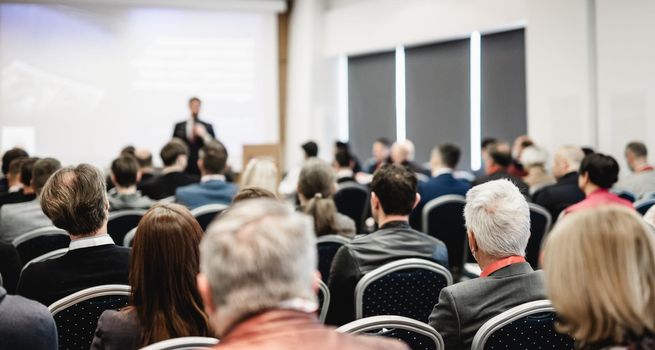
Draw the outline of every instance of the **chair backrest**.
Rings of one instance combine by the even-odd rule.
[[[370,201],[369,202],[370,195],[367,188],[356,183],[349,183],[351,182],[341,184],[334,196],[334,201],[338,212],[351,218],[356,224],[357,233],[362,233],[364,228],[366,218],[369,211]]]
[[[395,261],[384,265],[364,275],[357,284],[355,290],[355,315],[357,319],[371,316],[384,315],[398,315],[412,318],[426,323],[442,289],[453,282],[450,272],[444,267],[432,261],[416,258],[409,258]]]
[[[166,197],[157,201],[157,203],[162,204],[175,203],[176,199],[176,198],[173,194],[173,196]]]
[[[124,247],[132,247],[134,238],[138,227],[136,227],[132,229],[126,234],[122,243]]]
[[[192,215],[197,219],[204,232],[214,219],[214,218],[229,206],[222,204],[210,204],[202,206],[198,207],[191,210]]]
[[[439,350],[446,349],[442,338],[436,330],[427,324],[410,318],[399,316],[382,315],[369,317],[357,320],[337,328],[337,332],[353,334],[359,334],[363,333],[371,335],[381,336],[398,339],[408,344],[412,350]]]
[[[318,295],[319,308],[318,312],[321,323],[324,323],[328,310],[330,303],[330,294],[328,286],[322,281],[318,280],[318,284],[319,288]]]
[[[110,212],[107,226],[108,232],[116,244],[121,244],[124,240],[126,234],[131,230],[136,227],[143,216],[146,212],[146,210],[136,209],[132,209],[128,210],[123,210],[112,212]]]
[[[49,252],[59,249],[68,247],[70,243],[70,236],[65,231],[53,226],[47,227],[39,228],[16,237],[12,242],[16,249],[22,261],[27,262]]]
[[[118,310],[128,305],[128,297],[130,293],[130,287],[126,285],[104,285],[85,289],[61,299],[49,306],[49,310],[53,316],[57,327],[60,349],[74,350],[77,349],[89,349],[92,341],[99,317],[106,310]]]
[[[544,208],[538,205],[529,202],[530,218],[530,236],[526,250],[526,259],[534,269],[538,268],[538,261],[543,239],[550,230],[552,222],[551,214]]]
[[[327,282],[329,275],[332,262],[338,250],[342,245],[347,244],[350,240],[344,236],[338,235],[324,235],[317,238],[318,260],[318,267],[321,277],[324,282]]]
[[[25,270],[31,264],[51,259],[59,257],[64,255],[68,252],[68,248],[62,248],[60,249],[54,250],[46,253],[37,257],[36,257],[29,261],[23,266],[21,271]]]
[[[621,198],[625,199],[633,203],[636,201],[636,195],[631,192],[624,190],[612,190],[612,192]]]
[[[634,203],[634,207],[641,215],[645,215],[648,210],[654,205],[655,205],[655,198],[650,198],[646,199],[643,199]]]
[[[574,349],[574,341],[568,335],[558,333],[554,328],[556,317],[555,311],[549,300],[538,300],[517,306],[500,314],[485,322],[475,335],[472,344],[471,350],[496,349],[556,349],[560,350]]]
[[[210,349],[214,346],[219,343],[219,339],[208,337],[182,337],[162,341],[152,344],[142,348],[141,350],[189,350],[206,349]]]
[[[642,200],[648,199],[655,198],[655,191],[650,191],[645,193],[639,198]]]
[[[457,273],[461,270],[466,258],[465,252],[467,245],[467,232],[463,213],[466,202],[465,197],[458,195],[444,195],[427,202],[423,208],[422,215],[422,227],[424,232],[442,241],[447,245],[449,261],[452,273]]]

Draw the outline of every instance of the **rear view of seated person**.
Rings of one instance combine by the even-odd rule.
[[[498,142],[487,145],[486,150],[483,155],[485,170],[485,175],[476,179],[473,183],[473,186],[500,179],[509,179],[515,184],[526,198],[529,196],[529,186],[519,177],[510,174],[509,170],[512,165],[513,160],[509,144],[502,142]]]
[[[9,192],[11,188],[8,175],[11,162],[15,159],[28,157],[28,153],[20,148],[12,148],[4,153],[2,160],[2,173],[5,177],[0,178],[0,194],[3,194]],[[13,185],[17,185],[16,181]]]
[[[143,194],[154,200],[158,200],[173,196],[178,187],[189,185],[198,182],[198,177],[184,172],[187,166],[189,155],[189,150],[186,144],[182,141],[178,139],[173,139],[166,144],[161,150],[160,155],[164,165],[162,175],[154,177],[149,181],[141,183],[141,190]]]
[[[467,202],[464,212],[470,249],[482,271],[480,277],[449,286],[441,290],[438,303],[435,307],[428,322],[442,335],[446,349],[470,349],[475,334],[484,323],[493,317],[513,307],[529,301],[544,299],[545,295],[542,272],[534,272],[530,265],[524,258],[525,251],[530,235],[530,216],[528,203],[515,185],[506,179],[491,181],[472,188],[467,194]]]
[[[342,183],[355,182],[355,174],[353,170],[355,164],[352,158],[351,154],[344,151],[340,151],[335,154],[334,167],[336,172],[337,178],[337,183],[341,184]]]
[[[63,168],[53,174],[41,192],[41,204],[43,211],[52,221],[55,226],[68,232],[71,239],[68,252],[61,257],[32,264],[22,272],[17,289],[18,294],[40,302],[47,306],[62,298],[86,288],[107,284],[127,284],[128,280],[129,249],[116,246],[107,232],[107,224],[109,205],[106,195],[105,179],[99,169],[87,164],[82,164],[76,167]]]
[[[8,295],[6,290],[0,285],[0,349],[21,349],[58,350],[58,341],[57,332],[54,319],[46,307],[34,301],[18,296]]]
[[[44,186],[51,175],[61,167],[60,162],[52,158],[45,158],[37,161],[32,169],[32,175],[31,186],[34,188],[37,198],[27,202],[3,205],[0,211],[0,240],[7,243],[11,243],[15,238],[23,234],[36,229],[45,227],[52,226],[52,222],[43,212],[40,201],[40,194]]]
[[[214,141],[206,143],[201,149],[199,153],[198,166],[202,175],[200,183],[178,188],[175,194],[177,202],[186,206],[190,209],[196,208],[208,204],[230,204],[238,189],[234,184],[226,182],[225,176],[222,173],[225,168],[227,160],[227,152],[223,145]]]
[[[20,258],[16,249],[12,244],[0,242],[0,286],[4,287],[8,294],[15,294],[16,285],[17,285],[22,265]]]
[[[208,318],[204,311],[202,302],[195,279],[199,271],[199,246],[203,231],[197,221],[185,207],[175,204],[160,204],[149,210],[140,221],[134,240],[130,270],[130,282],[131,290],[130,305],[121,311],[109,310],[104,312],[99,319],[91,349],[118,350],[141,348],[150,344],[171,338],[190,336],[212,336]]]
[[[328,283],[332,299],[326,322],[335,325],[342,325],[355,319],[354,293],[356,284],[367,273],[383,265],[400,259],[411,258],[420,258],[433,261],[448,268],[448,252],[444,243],[433,237],[412,229],[409,224],[409,215],[420,200],[420,196],[417,192],[417,179],[414,173],[400,165],[383,165],[376,172],[371,183],[371,207],[373,216],[380,229],[367,235],[358,236],[338,250],[333,262]]]
[[[140,209],[148,209],[155,203],[150,199],[142,195],[137,189],[137,184],[140,180],[140,176],[139,165],[137,161],[133,156],[128,155],[124,155],[112,161],[111,170],[111,179],[115,187],[109,191],[108,198],[111,210]]]
[[[297,191],[301,205],[300,210],[314,218],[314,226],[317,236],[321,236],[331,234],[336,234],[351,237],[355,235],[356,231],[356,227],[354,221],[350,218],[338,212],[335,204],[332,198],[336,189],[336,173],[328,164],[317,158],[306,161],[303,165],[300,174]]]
[[[152,154],[149,150],[145,149],[136,149],[134,155],[139,165],[139,168],[141,175],[140,181],[139,181],[137,186],[148,181],[154,177],[156,173],[152,163]]]
[[[28,202],[34,200],[36,196],[31,180],[32,176],[33,166],[39,158],[19,158],[12,161],[9,169],[9,173],[7,174],[9,183],[12,184],[17,178],[18,182],[18,185],[14,184],[11,188],[14,188],[15,190],[1,196],[0,197],[0,206],[7,204]]]

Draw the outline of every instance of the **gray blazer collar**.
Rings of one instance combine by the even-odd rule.
[[[509,277],[517,275],[527,274],[535,271],[532,268],[529,263],[525,262],[523,263],[516,263],[505,267],[492,273],[489,277],[500,278]]]

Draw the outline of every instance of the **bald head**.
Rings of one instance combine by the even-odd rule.
[[[577,146],[571,145],[566,145],[559,148],[555,154],[554,158],[553,169],[553,174],[556,178],[560,178],[567,174],[571,172],[577,171],[580,166],[580,164],[585,155],[581,148]]]

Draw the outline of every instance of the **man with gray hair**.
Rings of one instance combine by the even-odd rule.
[[[198,285],[205,307],[217,335],[221,340],[218,349],[311,349],[315,350],[332,349],[405,349],[402,344],[391,340],[341,334],[321,325],[316,317],[318,280],[316,243],[311,219],[276,201],[263,199],[238,203],[210,226],[201,244],[200,269]]]
[[[524,257],[530,233],[530,216],[528,203],[517,187],[508,180],[495,180],[473,187],[467,194],[467,202],[464,212],[470,249],[482,271],[480,277],[453,285],[442,289],[438,302],[429,319],[429,323],[442,335],[446,349],[470,349],[475,334],[484,323],[493,317],[511,308],[524,303],[545,298],[542,272],[533,270]]]
[[[629,168],[633,172],[620,180],[614,187],[621,190],[626,190],[632,193],[638,198],[640,198],[649,192],[655,191],[655,168],[648,163],[648,154],[646,145],[643,142],[633,141],[626,146],[624,155]]]

